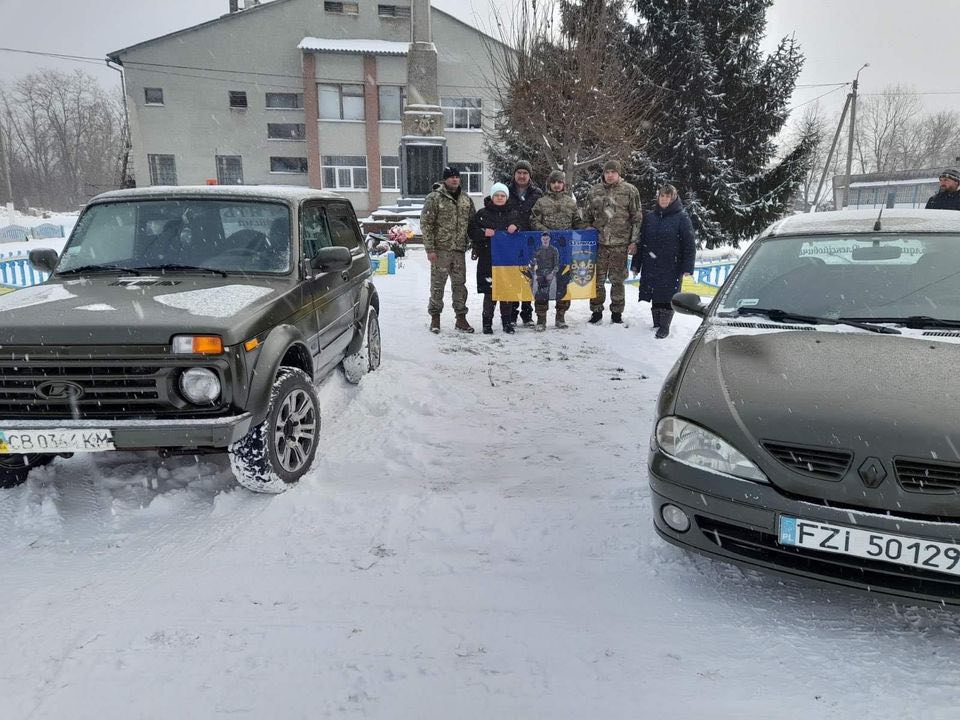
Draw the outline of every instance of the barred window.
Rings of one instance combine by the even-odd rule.
[[[400,190],[400,160],[398,156],[381,156],[381,185],[383,190]]]
[[[302,141],[306,139],[305,123],[268,123],[267,127],[268,133],[268,139]]]
[[[324,1],[324,11],[329,13],[338,14],[359,15],[359,2],[336,2]]]
[[[306,174],[308,171],[308,163],[306,157],[270,157],[270,172],[281,174]]]
[[[368,188],[367,161],[366,156],[322,156],[322,166],[323,188],[328,189],[363,190]]]
[[[162,88],[144,88],[145,104],[150,105],[164,105],[164,94]]]
[[[177,179],[175,157],[174,155],[159,154],[148,154],[148,162],[151,185],[177,185]]]
[[[482,99],[478,97],[441,97],[441,108],[443,112],[445,128],[450,129],[466,129],[477,130],[481,129],[482,111]]]
[[[411,9],[409,6],[391,5],[382,5],[378,5],[378,14],[380,17],[403,18],[411,18]]]
[[[217,177],[218,185],[243,185],[242,159],[241,156],[230,156],[216,155]]]
[[[247,95],[246,91],[229,91],[229,104],[230,108],[239,109],[246,109],[248,105]]]

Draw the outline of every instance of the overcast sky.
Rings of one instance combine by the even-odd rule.
[[[791,0],[777,0],[768,15],[768,45],[773,48],[780,37],[793,34],[801,44],[807,59],[799,84],[835,83],[850,80],[864,62],[872,63],[861,75],[861,93],[878,92],[890,84],[911,85],[917,92],[954,94],[926,94],[922,98],[927,109],[960,109],[960,80],[957,76],[959,39],[957,28],[960,4],[953,0]],[[0,47],[54,52],[100,58],[110,51],[214,18],[228,11],[228,0],[0,0]],[[82,67],[97,75],[105,83],[116,82],[117,74],[95,64],[67,64],[48,58],[0,51],[0,82],[6,82],[39,67]],[[490,1],[509,6],[509,0],[434,0],[435,6],[488,29],[491,24]],[[793,101],[796,106],[832,89],[826,88],[798,88]],[[827,107],[840,109],[845,91],[839,90],[820,101]]]

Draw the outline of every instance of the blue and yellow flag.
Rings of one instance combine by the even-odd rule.
[[[597,231],[556,230],[524,232],[511,234],[499,230],[491,240],[491,252],[493,285],[492,296],[495,301],[532,301],[592,299],[595,295],[595,277],[598,239]]]

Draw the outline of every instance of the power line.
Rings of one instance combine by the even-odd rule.
[[[844,84],[818,96],[788,109],[788,113],[813,103],[841,89],[851,83],[844,83]]]

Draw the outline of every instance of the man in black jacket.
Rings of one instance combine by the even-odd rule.
[[[537,201],[543,196],[543,190],[532,182],[532,166],[527,160],[521,160],[516,163],[512,180],[509,184],[509,204],[518,211],[524,227],[530,227],[532,210]],[[531,302],[525,300],[520,307],[515,309],[513,315],[514,323],[519,316],[525,326],[533,326],[533,307]]]
[[[940,190],[927,201],[925,209],[934,209],[960,210],[960,171],[954,168],[943,170],[939,178],[939,182]]]

